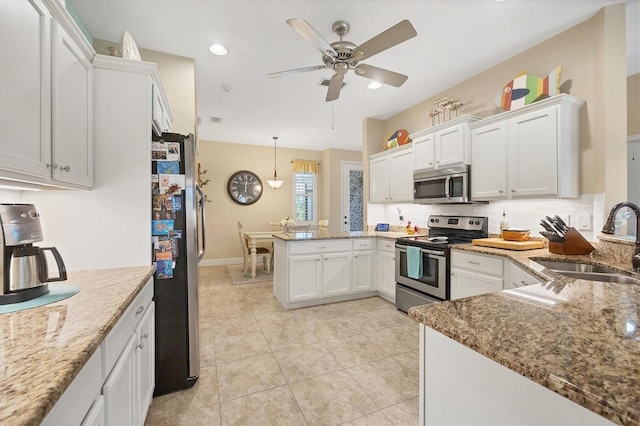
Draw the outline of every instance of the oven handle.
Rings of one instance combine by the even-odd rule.
[[[447,176],[445,179],[445,197],[448,199],[450,199],[450,186],[451,176]]]
[[[428,249],[420,248],[421,252],[432,255],[436,256],[440,256],[444,257],[446,252],[442,251],[430,250]],[[396,248],[397,248],[401,251],[407,252],[406,251],[406,245],[400,245],[396,244]]]

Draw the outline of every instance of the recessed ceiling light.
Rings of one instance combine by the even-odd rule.
[[[213,54],[223,56],[221,55],[225,55],[228,53],[227,49],[223,46],[218,44],[212,44],[209,48],[209,49]]]
[[[369,89],[377,89],[381,87],[383,85],[380,82],[374,81],[368,84],[368,86]]]

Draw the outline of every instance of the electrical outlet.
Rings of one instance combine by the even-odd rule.
[[[401,214],[399,217],[400,222],[401,221],[405,220],[404,219],[404,218]]]
[[[580,230],[591,230],[592,228],[592,223],[591,215],[589,214],[578,214],[577,217],[577,229]]]

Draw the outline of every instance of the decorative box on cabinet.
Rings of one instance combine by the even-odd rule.
[[[60,3],[54,0],[35,0],[16,2],[0,2],[0,61],[3,65],[0,77],[0,131],[3,135],[0,145],[0,180],[16,181],[45,187],[49,186],[82,189],[90,188],[93,184],[93,137],[92,62],[95,52]]]
[[[410,136],[413,141],[414,153],[414,170],[426,170],[460,164],[470,164],[471,159],[470,138],[469,124],[479,120],[480,118],[468,115],[453,119],[447,122],[415,133]]]
[[[410,144],[395,148],[387,152],[376,154],[370,157],[370,202],[374,203],[397,202],[413,202],[413,151]]]
[[[585,101],[565,94],[562,94],[540,101],[515,111],[510,111],[482,120],[471,125],[472,170],[472,199],[477,200],[488,200],[545,197],[574,198],[579,195],[579,111]]]

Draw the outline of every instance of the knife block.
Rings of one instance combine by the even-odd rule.
[[[565,242],[549,242],[549,252],[556,254],[567,255],[584,255],[589,254],[595,249],[574,227],[569,227],[564,235]]]

